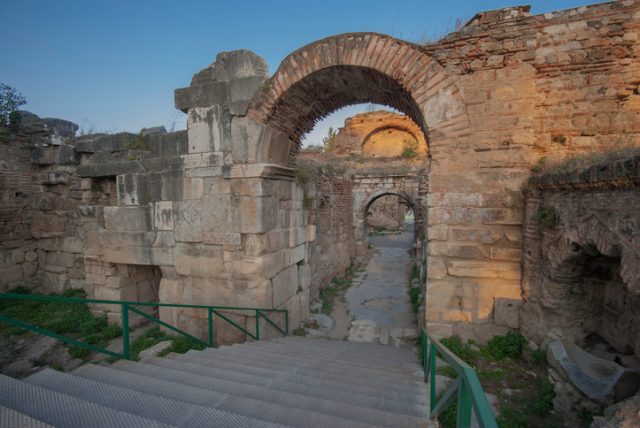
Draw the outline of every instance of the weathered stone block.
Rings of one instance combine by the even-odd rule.
[[[173,218],[175,237],[176,241],[183,242],[202,242],[203,218],[203,203],[199,200],[188,200],[186,201],[179,201],[173,202]]]
[[[474,242],[482,244],[490,244],[498,242],[503,234],[496,230],[485,228],[486,229],[476,228],[451,228],[451,239],[454,241],[459,241]]]
[[[221,122],[220,111],[220,106],[213,105],[209,107],[201,107],[190,109],[188,117],[188,153],[202,153],[220,151],[222,147],[222,134],[221,127],[224,126]]]
[[[449,275],[457,277],[482,278],[520,279],[520,265],[516,263],[489,261],[474,261],[450,260],[448,270]]]
[[[302,244],[293,248],[291,254],[293,263],[298,263],[304,261],[306,258],[306,244]]]
[[[273,294],[273,306],[278,307],[290,298],[295,294],[298,286],[298,270],[296,265],[288,267],[275,276],[272,280]]]
[[[82,253],[84,245],[82,240],[76,237],[66,237],[62,239],[61,246],[61,250],[68,253]]]
[[[202,238],[204,243],[207,244],[229,246],[240,246],[242,243],[241,234],[237,233],[211,232],[204,231]]]
[[[482,214],[482,220],[484,224],[497,224],[514,225],[518,225],[523,224],[524,214],[522,209],[514,209],[493,208],[489,209],[483,209]]]
[[[472,259],[488,259],[490,254],[488,249],[477,245],[461,245],[439,242],[428,242],[428,252],[430,256],[441,256]]]
[[[467,225],[480,224],[482,217],[482,210],[478,208],[435,208],[430,210],[429,215],[429,225],[447,224],[448,225]]]
[[[101,245],[113,247],[119,247],[123,246],[130,247],[132,246],[137,247],[151,247],[154,243],[157,234],[154,232],[132,231],[124,232],[109,230],[102,230],[98,232],[99,241]]]
[[[269,197],[241,197],[234,198],[237,211],[240,216],[240,233],[262,233],[274,228],[277,224],[277,201]]]
[[[167,231],[174,229],[173,214],[173,203],[170,201],[155,202],[154,217],[154,225],[156,230]]]
[[[519,312],[522,304],[521,300],[508,299],[502,298],[496,298],[494,306],[494,322],[499,325],[503,325],[515,329],[519,329]]]
[[[105,261],[112,263],[127,264],[148,265],[157,264],[152,257],[152,253],[148,247],[142,246],[127,246],[123,247],[113,246],[105,247],[102,251]]]
[[[202,230],[211,233],[232,233],[243,232],[238,226],[240,214],[236,211],[232,205],[230,195],[224,194],[208,194],[203,196],[201,208]]]
[[[198,244],[177,244],[175,250],[175,268],[180,275],[204,278],[221,278],[224,274],[223,250],[218,246]]]
[[[498,260],[503,260],[520,261],[522,256],[522,251],[519,249],[491,247],[491,259]]]
[[[447,271],[446,266],[444,260],[436,257],[427,257],[427,279],[439,279],[443,278],[447,275]]]
[[[230,179],[230,188],[234,195],[239,196],[248,196],[269,197],[277,195],[277,182],[273,180],[258,178],[244,178],[240,179]]]
[[[133,231],[150,231],[152,227],[150,208],[147,206],[142,207],[104,207],[105,228],[108,230]]]

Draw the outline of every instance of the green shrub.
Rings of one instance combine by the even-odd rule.
[[[537,213],[537,217],[538,223],[545,227],[550,228],[555,227],[558,223],[559,219],[556,211],[554,207],[539,207]]]
[[[509,332],[503,336],[495,336],[489,341],[487,349],[491,356],[499,360],[507,357],[515,359],[520,357],[525,343],[525,338],[520,333],[514,332]]]
[[[417,141],[405,140],[403,143],[403,150],[401,154],[401,156],[408,159],[412,159],[418,156],[418,145]]]
[[[538,392],[534,398],[532,405],[535,412],[539,415],[545,415],[550,412],[553,408],[553,401],[555,397],[555,393],[553,385],[546,379],[540,379]]]
[[[296,329],[291,333],[296,336],[300,336],[303,337],[307,335],[305,329],[301,327],[300,327]]]
[[[178,336],[170,335],[161,331],[159,327],[156,326],[148,330],[133,340],[131,347],[131,355],[133,360],[138,361],[140,352],[161,342],[169,340],[172,341],[171,345],[159,354],[160,357],[172,352],[179,353],[184,353],[191,349],[201,350],[205,348],[205,345],[199,342],[193,340],[185,336],[180,335]]]
[[[478,356],[478,352],[473,349],[468,343],[463,343],[459,336],[455,335],[448,338],[441,339],[441,343],[457,356],[468,364],[473,366],[477,360]]]
[[[121,335],[121,328],[114,324],[109,324],[105,315],[94,315],[86,304],[80,303],[56,302],[57,301],[45,302],[7,299],[0,302],[0,310],[6,315],[16,319],[92,345],[103,347],[107,345],[110,340]],[[7,335],[23,334],[28,331],[8,324],[0,323],[0,333]],[[78,358],[85,358],[92,352],[83,348],[67,345],[71,356]],[[86,298],[86,293],[80,289],[72,289],[62,292],[61,297]],[[10,293],[23,294],[30,294],[30,290],[23,287],[11,289]],[[50,296],[58,296],[61,294],[51,293]]]

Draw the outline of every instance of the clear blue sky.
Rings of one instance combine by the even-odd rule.
[[[287,54],[308,43],[329,35],[357,31],[375,31],[413,41],[440,36],[452,29],[456,18],[468,19],[477,12],[528,2],[515,0],[470,1],[466,0],[375,0],[257,1],[79,0],[0,0],[2,51],[0,69],[0,81],[16,88],[26,96],[28,103],[24,108],[44,117],[58,117],[74,121],[86,130],[112,132],[125,130],[135,132],[144,127],[162,124],[169,128],[175,121],[175,129],[185,129],[185,116],[173,108],[173,90],[188,85],[192,75],[212,62],[219,51],[248,48],[266,59],[272,73]],[[585,0],[531,0],[533,14],[568,8],[596,2]]]

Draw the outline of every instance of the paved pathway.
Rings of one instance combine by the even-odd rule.
[[[405,233],[395,235],[373,236],[368,239],[373,253],[363,271],[356,275],[352,286],[346,294],[347,309],[354,320],[349,331],[349,340],[358,341],[379,341],[384,344],[388,343],[391,336],[391,341],[409,337],[415,335],[415,323],[407,290],[407,285],[413,261],[411,254],[413,231],[409,230]]]

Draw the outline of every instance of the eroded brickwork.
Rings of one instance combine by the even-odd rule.
[[[522,329],[527,336],[541,345],[558,338],[567,338],[583,345],[589,334],[598,334],[622,354],[634,353],[640,357],[640,333],[637,328],[640,316],[640,219],[638,212],[640,197],[640,156],[613,164],[597,165],[586,170],[573,173],[547,174],[532,180],[527,193],[527,208],[525,228]]]

